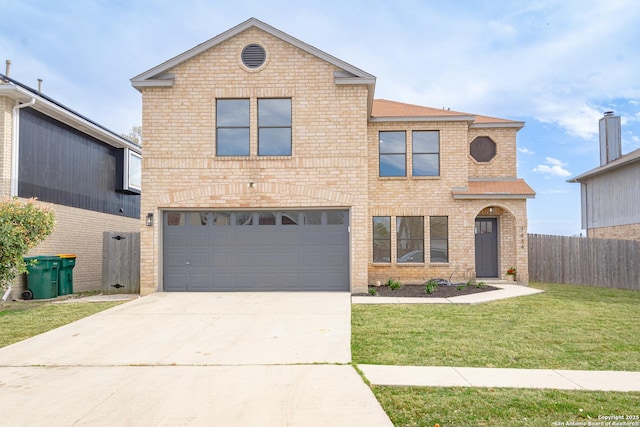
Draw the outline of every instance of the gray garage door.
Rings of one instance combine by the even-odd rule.
[[[165,291],[349,291],[349,211],[339,210],[309,211],[165,212],[163,216],[163,282]]]

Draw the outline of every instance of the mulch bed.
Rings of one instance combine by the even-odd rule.
[[[457,296],[466,295],[491,291],[500,289],[495,287],[486,285],[485,287],[480,288],[475,285],[469,285],[460,290],[458,288],[459,285],[439,285],[432,294],[426,294],[424,285],[407,284],[402,286],[398,289],[393,290],[386,286],[369,286],[369,290],[373,289],[377,292],[377,296],[388,297],[409,297],[432,298],[447,298]],[[368,296],[375,297],[368,294],[356,294],[359,296]]]

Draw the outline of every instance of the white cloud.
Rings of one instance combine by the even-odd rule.
[[[536,154],[533,151],[525,147],[520,147],[519,146],[518,151],[524,154]]]
[[[541,164],[537,166],[533,169],[534,172],[546,175],[557,177],[568,177],[572,175],[572,173],[565,169],[566,164],[559,160],[551,157],[546,157],[545,162],[547,164]]]

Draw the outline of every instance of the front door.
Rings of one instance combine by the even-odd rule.
[[[499,277],[498,270],[498,241],[497,218],[477,218],[475,221],[475,247],[476,269],[476,275],[478,278]]]

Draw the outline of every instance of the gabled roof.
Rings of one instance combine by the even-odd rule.
[[[640,162],[640,149],[636,149],[603,166],[597,167],[589,171],[568,180],[566,181],[572,183],[581,182],[591,177],[605,173],[631,163]]]
[[[246,21],[179,55],[131,79],[132,86],[138,89],[147,86],[172,86],[174,76],[168,73],[174,67],[225,41],[230,39],[250,28],[255,27],[275,37],[340,68],[343,72],[334,76],[337,84],[362,84],[375,85],[375,77],[368,73],[295,38],[255,18],[251,18]]]
[[[454,111],[447,109],[441,109],[410,104],[381,99],[376,99],[373,103],[371,122],[400,121],[466,121],[470,123],[470,127],[474,128],[491,127],[508,127],[520,129],[524,126],[523,122],[509,120]]]
[[[0,94],[13,99],[20,103],[27,103],[34,99],[35,101],[32,108],[69,126],[112,146],[119,148],[129,148],[138,153],[142,152],[140,146],[66,106],[34,89],[0,73]]]
[[[452,189],[452,194],[455,199],[511,199],[534,198],[536,193],[523,179],[515,179],[511,180],[470,180],[467,187],[463,188],[456,188]]]

